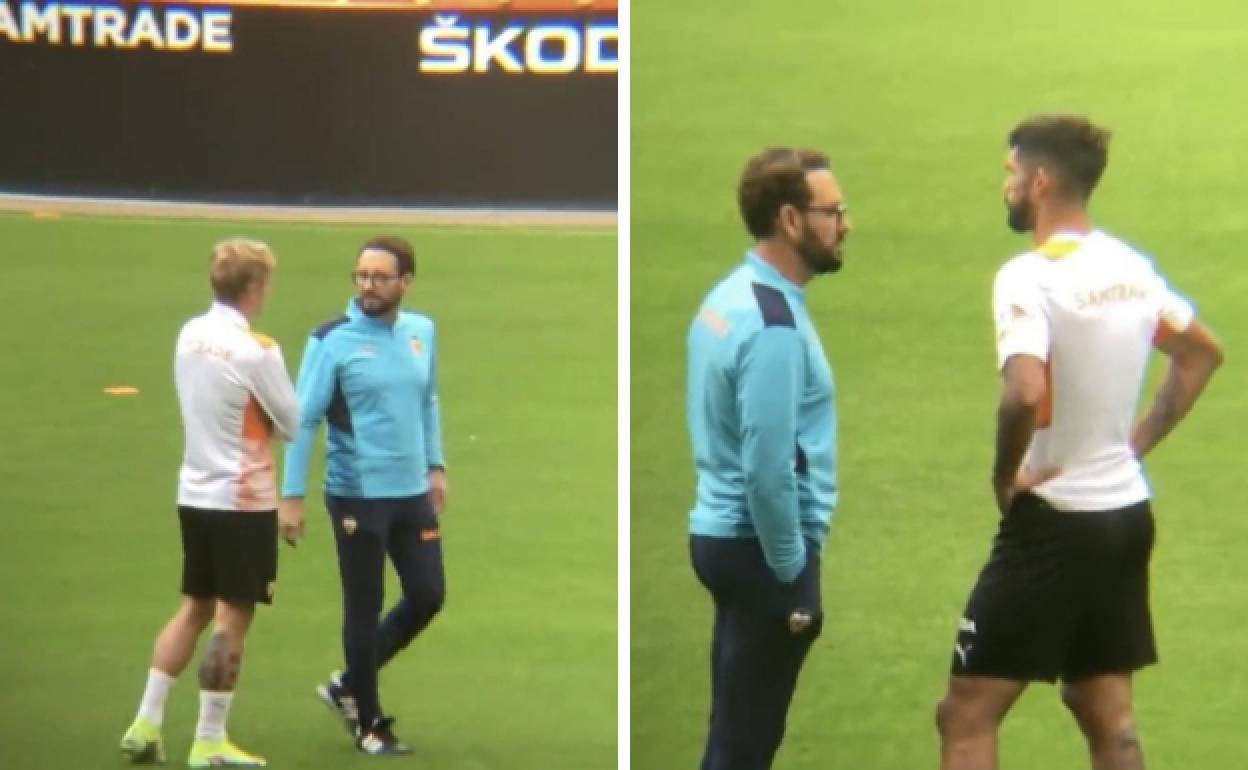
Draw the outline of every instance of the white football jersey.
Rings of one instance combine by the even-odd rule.
[[[217,510],[263,511],[277,508],[274,461],[270,445],[271,436],[290,441],[297,426],[298,402],[278,344],[270,338],[251,331],[243,314],[228,305],[214,303],[208,312],[185,323],[178,338],[175,356],[175,379],[185,436],[184,456],[179,476],[178,505]]]
[[[1036,430],[1023,465],[1034,470],[1059,469],[1061,474],[1032,490],[1060,511],[1101,511],[1125,507],[1147,499],[1151,491],[1130,445],[1138,401],[1152,347],[1164,335],[1185,330],[1195,316],[1190,302],[1173,292],[1148,259],[1123,242],[1098,230],[1085,235],[1060,232],[1036,249],[1013,258],[996,275],[993,304],[999,369],[1014,354],[1033,355],[1046,363],[1048,389],[1037,413]]]

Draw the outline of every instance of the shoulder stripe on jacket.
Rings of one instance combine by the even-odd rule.
[[[793,313],[783,293],[779,290],[773,287],[758,283],[753,283],[752,288],[766,327],[779,326],[795,328],[796,326]]]

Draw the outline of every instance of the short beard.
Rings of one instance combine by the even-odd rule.
[[[368,317],[375,318],[386,315],[392,311],[399,305],[400,299],[397,298],[391,301],[379,298],[375,299],[378,304],[376,309],[371,310],[366,306],[362,300],[356,303],[362,313]]]
[[[1007,212],[1007,223],[1011,230],[1020,234],[1030,232],[1034,227],[1034,209],[1026,199],[1016,204],[1006,202]]]
[[[838,272],[843,266],[840,242],[830,248],[823,245],[811,231],[805,230],[802,238],[797,245],[797,251],[803,262],[813,275],[820,275]]]

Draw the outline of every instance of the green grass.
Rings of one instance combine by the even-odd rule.
[[[1241,351],[1248,347],[1248,272],[1242,267],[1248,193],[1248,116],[1232,85],[1248,67],[1248,10],[1228,0],[1183,6],[1165,2],[1036,3],[807,0],[639,3],[632,18],[632,348],[631,379],[632,759],[635,768],[694,768],[704,739],[710,609],[687,564],[685,525],[693,488],[682,412],[685,327],[703,293],[738,262],[747,242],[735,211],[734,184],[746,157],[765,144],[809,144],[829,150],[855,219],[844,273],[813,283],[808,298],[838,381],[842,497],[824,562],[827,624],[803,675],[778,765],[786,769],[934,767],[937,749],[932,710],[946,680],[956,622],[997,520],[987,486],[996,395],[989,296],[996,267],[1026,244],[1006,230],[1001,194],[1004,135],[1024,115],[1038,110],[1083,110],[1117,131],[1108,171],[1093,204],[1099,222],[1152,254],[1175,285],[1192,298],[1227,346],[1228,361],[1194,414],[1149,462],[1160,528],[1154,563],[1154,611],[1163,663],[1138,677],[1137,714],[1150,768],[1238,767],[1243,747],[1238,723],[1248,710],[1248,591],[1248,523],[1241,505],[1246,403]],[[1003,730],[1002,765],[1013,770],[1086,766],[1080,739],[1051,687],[1029,690]]]
[[[153,637],[177,603],[180,558],[174,496],[182,440],[172,382],[172,345],[181,322],[207,307],[207,249],[221,237],[242,233],[270,241],[280,258],[273,293],[257,328],[277,337],[294,372],[310,328],[341,313],[352,290],[348,277],[356,249],[374,230],[351,226],[284,225],[79,218],[48,221],[2,215],[0,301],[8,316],[0,331],[4,441],[0,448],[0,765],[9,769],[119,767],[116,744],[138,705]],[[382,674],[383,701],[418,754],[404,767],[444,770],[586,770],[615,767],[616,725],[615,503],[616,499],[615,242],[613,234],[550,231],[395,228],[415,243],[420,268],[408,303],[438,321],[445,450],[450,469],[450,508],[443,519],[449,599],[440,619]],[[249,639],[230,735],[280,769],[366,766],[311,690],[339,660],[340,595],[331,534],[319,498],[309,496],[308,537],[297,550],[282,549],[276,605],[260,612]],[[179,681],[168,708],[166,738],[172,763],[183,763],[197,712],[194,668]],[[140,387],[136,398],[108,398],[101,389],[115,383]]]

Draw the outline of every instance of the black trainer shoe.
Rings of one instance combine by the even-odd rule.
[[[359,731],[358,713],[355,698],[343,685],[341,681],[341,671],[332,671],[328,683],[316,686],[316,692],[320,700],[338,716],[352,738],[356,738]]]
[[[411,747],[401,742],[394,733],[392,727],[395,719],[387,717],[379,717],[374,721],[373,725],[367,732],[360,735],[357,740],[357,746],[360,751],[372,756],[395,755],[405,755],[413,753]]]

